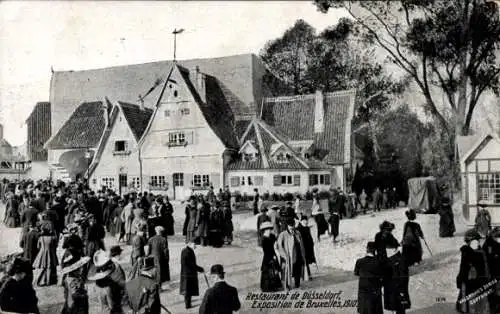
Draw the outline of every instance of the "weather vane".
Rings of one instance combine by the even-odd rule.
[[[175,30],[171,33],[174,34],[174,62],[176,61],[176,38],[177,34],[179,34],[183,32],[185,30],[183,28],[179,29],[173,29]]]

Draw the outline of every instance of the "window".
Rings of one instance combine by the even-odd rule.
[[[165,110],[164,113],[164,117],[170,117],[171,111],[169,110]]]
[[[311,186],[318,185],[318,175],[316,174],[312,174],[310,175],[309,176],[309,185]]]
[[[248,162],[250,161],[254,161],[255,159],[255,154],[254,154],[247,153],[243,154],[243,160]]]
[[[316,174],[313,174],[309,175],[309,185],[330,185],[330,174],[319,174],[321,175]]]
[[[281,178],[281,185],[291,185],[292,183],[292,176],[290,176],[282,175]]]
[[[169,138],[168,145],[171,146],[182,146],[188,143],[186,141],[186,136],[184,132],[172,132],[170,133],[169,134]]]
[[[118,152],[124,152],[126,149],[126,141],[115,141],[115,150],[113,151]]]
[[[240,178],[241,182],[240,180],[240,185],[243,186],[245,185],[245,177],[242,177]]]
[[[282,153],[280,153],[276,155],[276,161],[281,162],[286,162],[286,159],[284,154]]]
[[[251,176],[248,176],[247,181],[249,186],[252,186],[253,185],[253,181]]]
[[[102,180],[102,186],[104,186],[109,189],[113,189],[114,187],[114,178],[112,177],[103,177]]]
[[[478,195],[479,201],[485,201],[490,204],[500,204],[500,173],[490,173],[486,174],[478,174]]]
[[[184,186],[184,174],[182,173],[174,173],[173,176],[173,182],[174,186]]]
[[[194,175],[193,180],[193,185],[196,187],[205,187],[209,186],[209,175]]]
[[[179,110],[181,115],[186,116],[184,115],[189,115],[190,113],[190,109],[188,108],[184,108]]]
[[[177,142],[177,133],[169,133],[169,143],[176,144]]]
[[[165,187],[166,183],[165,176],[151,176],[150,179],[150,184],[151,188],[161,188]]]
[[[254,178],[254,182],[255,186],[262,186],[263,184],[263,176],[255,176]]]
[[[185,142],[185,134],[183,132],[179,132],[178,135],[178,143],[180,144],[184,144]]]
[[[132,188],[139,190],[140,188],[140,178],[138,177],[131,177],[130,182]]]
[[[231,177],[230,180],[230,185],[233,187],[239,186],[240,180],[240,178],[238,177]]]

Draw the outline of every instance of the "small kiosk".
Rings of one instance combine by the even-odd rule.
[[[492,226],[500,226],[500,138],[490,133],[485,135],[459,137],[458,142],[462,183],[462,198],[464,202],[463,210],[464,218],[469,226],[473,226],[477,211],[477,204],[481,201],[486,204],[487,208],[491,215],[492,219]]]

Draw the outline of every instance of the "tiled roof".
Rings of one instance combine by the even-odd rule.
[[[239,141],[251,122],[251,120],[240,120],[235,122],[235,130],[234,130],[238,139]],[[239,143],[242,144],[244,143]]]
[[[99,101],[100,102],[84,102],[78,107],[53,138],[49,142],[46,146],[50,149],[61,149],[84,148],[95,147],[97,146],[105,128],[105,123],[103,103]]]
[[[226,168],[228,170],[255,170],[262,169],[285,170],[325,169],[331,168],[323,162],[312,159],[305,160],[287,144],[290,140],[274,128],[268,125],[263,120],[255,119],[250,123],[241,140],[242,144],[248,141],[252,142],[259,152],[255,161],[244,161],[240,158],[229,163]],[[291,157],[285,163],[277,162],[271,154],[271,147],[282,144]]]
[[[207,122],[211,128],[227,148],[237,149],[239,146],[238,140],[233,129],[234,119],[230,106],[227,101],[217,79],[209,75],[205,75],[205,89],[206,93],[205,97],[206,101],[203,101],[190,79],[188,70],[180,66],[177,66],[191,93],[195,99]]]
[[[141,138],[144,132],[153,113],[153,110],[148,108],[141,109],[141,107],[137,105],[127,103],[118,101],[119,106],[120,106],[129,125],[137,141]]]
[[[315,95],[308,95],[285,97],[266,98],[263,102],[262,119],[293,141],[304,140],[314,140],[314,145],[315,149],[314,156],[329,164],[343,164],[348,162],[351,126],[353,111],[355,93],[352,91],[343,91],[341,92],[327,93],[323,95],[324,120],[324,131],[320,133],[314,133],[315,113]]]
[[[50,101],[52,105],[52,126],[53,132],[57,132],[75,109],[84,101],[99,101],[105,95],[113,99],[124,101],[130,103],[137,103],[139,95],[144,96],[155,84],[159,80],[164,82],[169,71],[173,65],[173,61],[160,61],[148,63],[118,66],[96,69],[69,71],[55,71],[51,76]],[[216,58],[181,60],[176,62],[189,70],[198,66],[201,71],[217,78],[221,83],[221,88],[235,116],[251,114],[255,115],[255,103],[262,99],[263,71],[260,59],[252,54],[245,54]],[[161,83],[144,99],[145,106],[153,109],[161,91]]]

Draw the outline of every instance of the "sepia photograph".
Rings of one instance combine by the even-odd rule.
[[[47,314],[249,314],[253,313],[398,314],[500,314],[500,0],[429,0],[355,1],[327,0],[277,1],[133,1],[0,0],[0,313]]]

